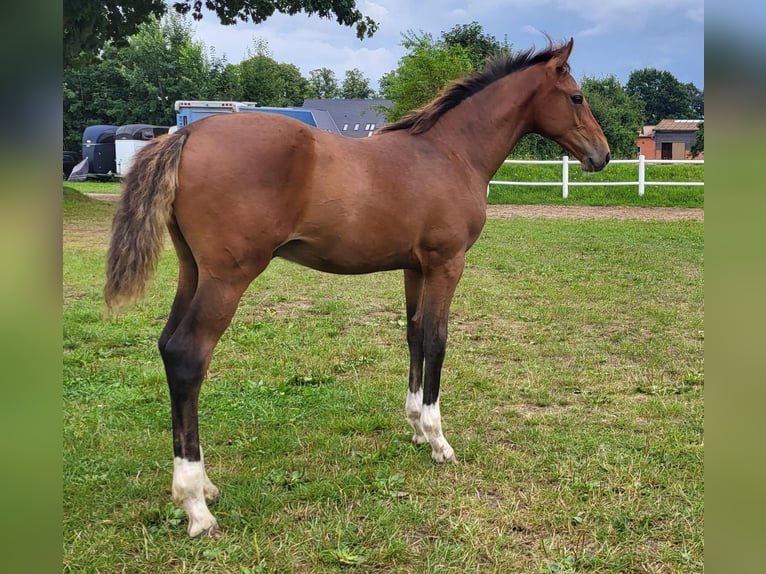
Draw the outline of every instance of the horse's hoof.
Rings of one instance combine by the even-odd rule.
[[[203,532],[200,536],[202,538],[210,538],[215,539],[219,538],[223,536],[223,532],[217,524],[215,524]]]
[[[439,464],[452,463],[457,463],[454,451],[451,447],[447,447],[447,448],[440,452],[432,451],[432,459],[435,463]]]
[[[201,527],[189,528],[188,533],[191,538],[219,538],[223,533],[216,521],[206,527]]]

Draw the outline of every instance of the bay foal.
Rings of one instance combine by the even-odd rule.
[[[573,41],[541,50],[491,58],[483,70],[448,85],[433,102],[363,140],[330,134],[283,116],[264,113],[228,114],[206,118],[152,141],[137,153],[124,185],[114,220],[108,256],[105,300],[110,309],[139,297],[156,266],[167,228],[180,261],[177,291],[159,345],[170,390],[174,457],[172,496],[188,515],[188,534],[213,536],[221,532],[207,505],[219,492],[206,475],[198,430],[198,397],[214,348],[233,317],[243,292],[276,256],[330,273],[351,274],[404,269],[408,345],[410,358],[406,414],[417,444],[430,443],[432,459],[438,463],[455,461],[455,453],[442,432],[439,402],[440,376],[445,353],[449,306],[463,270],[465,254],[478,237],[485,222],[487,183],[522,136],[533,131],[556,141],[578,159],[585,171],[600,171],[611,159],[607,142],[568,67]]]

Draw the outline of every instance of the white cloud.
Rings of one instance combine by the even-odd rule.
[[[389,13],[388,9],[378,3],[366,0],[361,3],[360,11],[367,16],[368,16],[374,20],[378,21],[385,18]]]
[[[465,20],[469,18],[469,13],[467,10],[460,8],[452,10],[448,15],[457,21]]]
[[[527,24],[521,28],[522,31],[528,34],[535,36],[544,36],[544,32],[543,32],[534,26],[530,24]]]

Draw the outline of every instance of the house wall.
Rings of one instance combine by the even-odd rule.
[[[663,143],[668,143],[672,144],[673,152],[673,159],[686,159],[695,140],[696,136],[696,131],[655,131],[655,148],[659,157]],[[681,150],[680,144],[683,144],[683,152]]]
[[[636,142],[639,149],[638,153],[645,156],[648,159],[657,159],[658,153],[655,147],[655,142],[654,138],[647,136],[639,136]]]

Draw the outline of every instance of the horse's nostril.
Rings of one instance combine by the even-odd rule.
[[[611,153],[609,152],[608,151],[605,157],[605,165],[609,163],[611,158]]]

